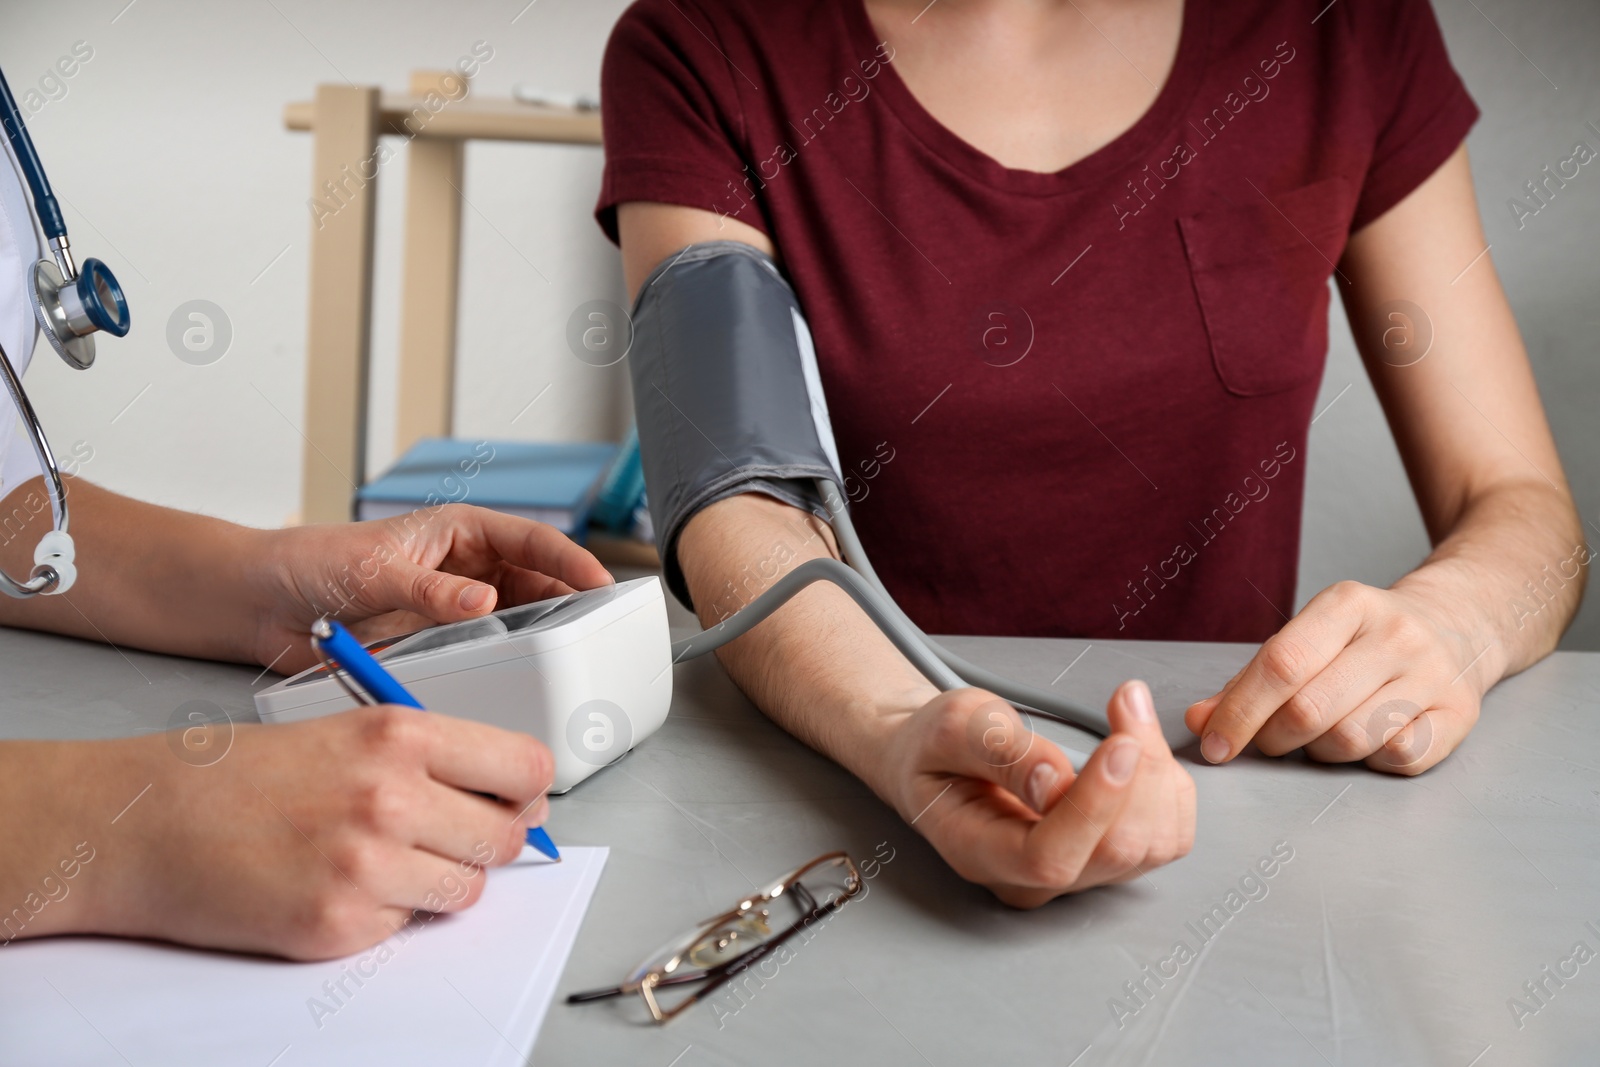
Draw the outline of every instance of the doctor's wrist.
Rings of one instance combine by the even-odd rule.
[[[321,527],[313,525],[275,529],[240,528],[235,548],[246,562],[242,574],[244,589],[240,603],[248,605],[248,615],[241,610],[240,621],[249,624],[239,633],[243,646],[240,659],[265,666],[284,653],[284,632],[308,634],[312,620],[335,603],[329,578],[323,572],[330,563],[330,549],[321,536]]]
[[[226,558],[219,575],[228,587],[231,598],[227,636],[230,650],[226,658],[234,661],[265,664],[261,657],[274,621],[280,621],[284,601],[285,555],[282,547],[287,531],[230,525],[221,535],[225,543],[221,546]]]

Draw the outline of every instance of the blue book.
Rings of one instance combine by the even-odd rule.
[[[600,484],[613,462],[619,447],[612,443],[492,441],[431,438],[418,441],[384,474],[356,492],[356,517],[360,520],[385,518],[451,502],[477,505],[547,523],[574,537],[582,537]]]

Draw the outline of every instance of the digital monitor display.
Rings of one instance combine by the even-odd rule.
[[[374,641],[364,646],[379,662],[392,662],[420,654],[484,639],[548,629],[565,624],[609,602],[618,595],[618,587],[613,585],[504,609],[483,617],[439,626]],[[296,686],[320,680],[329,676],[329,668],[324,664],[291,682]]]

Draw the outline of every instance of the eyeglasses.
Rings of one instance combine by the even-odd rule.
[[[673,939],[638,965],[619,986],[569,995],[566,1002],[579,1004],[638,992],[656,1023],[668,1022],[778,947],[795,934],[833,912],[861,892],[863,881],[853,861],[844,852],[833,852],[818,857],[741,902],[736,907],[696,926],[691,932]]]

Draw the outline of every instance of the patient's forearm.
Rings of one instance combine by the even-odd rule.
[[[844,592],[819,583],[808,588],[753,630],[717,652],[733,680],[769,717],[808,744],[844,765],[871,785],[879,765],[875,755],[887,731],[937,694],[937,690],[908,663]],[[702,624],[713,625],[753,599],[782,575],[807,559],[836,556],[829,529],[818,520],[767,496],[747,494],[723,500],[694,516],[679,539],[678,554]]]
[[[77,582],[68,593],[17,600],[0,595],[0,624],[44,630],[132,647],[220,659],[249,660],[257,609],[244,571],[259,554],[253,545],[264,533],[215,519],[132,500],[80,479],[67,479],[70,527],[76,546]],[[33,548],[53,523],[41,477],[10,492],[0,508],[0,560],[9,574],[21,579],[31,573]]]

